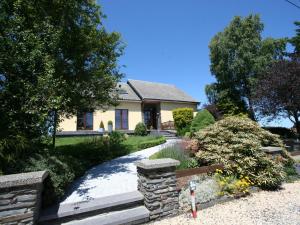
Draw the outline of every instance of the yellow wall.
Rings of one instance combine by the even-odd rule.
[[[120,103],[117,107],[111,108],[108,110],[104,112],[102,110],[98,110],[94,112],[94,130],[98,130],[101,121],[103,121],[106,130],[108,129],[108,125],[107,125],[109,120],[113,121],[113,129],[115,129],[115,109],[128,109],[128,125],[129,130],[134,130],[137,123],[142,122],[141,102],[120,102]]]
[[[98,130],[101,121],[103,121],[106,131],[108,128],[108,122],[109,120],[113,121],[113,129],[115,129],[115,109],[128,109],[128,120],[129,130],[134,130],[137,123],[142,122],[142,117],[141,102],[120,102],[119,106],[110,108],[104,112],[102,110],[98,110],[94,111],[93,116],[93,130]],[[160,106],[161,108],[161,122],[173,121],[172,109],[181,108],[192,108],[194,111],[194,117],[197,110],[197,104],[189,103],[181,103],[165,102],[161,102]],[[77,127],[77,118],[78,117],[74,116],[70,118],[65,118],[59,125],[58,131],[76,131]]]
[[[172,110],[176,109],[177,108],[192,108],[194,111],[194,116],[195,116],[197,109],[197,104],[195,103],[183,103],[165,102],[161,102],[160,106],[161,108],[161,122],[163,123],[169,121],[174,121],[173,118]]]
[[[60,123],[58,127],[58,131],[76,131],[77,127],[77,117],[75,116],[73,116],[69,118],[63,117],[62,116],[62,121]]]
[[[95,110],[93,114],[93,130],[96,130],[95,131],[99,129],[100,122],[103,121],[106,131],[108,128],[108,122],[110,119],[113,123],[113,129],[115,129],[115,109],[128,109],[128,122],[129,130],[134,130],[137,123],[142,122],[141,102],[120,102],[120,104],[116,107],[109,108],[109,109],[104,112],[102,111],[104,110]],[[69,119],[66,118],[60,123],[59,128],[60,131],[76,131],[77,127],[76,128],[77,122],[77,117],[75,116]]]

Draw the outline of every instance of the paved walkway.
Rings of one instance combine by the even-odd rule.
[[[88,170],[84,176],[74,182],[67,193],[67,196],[64,201],[61,202],[61,204],[72,203],[90,200],[90,199],[110,196],[111,195],[124,193],[133,191],[137,190],[137,175],[135,163],[140,160],[145,159],[164,148],[178,142],[178,140],[167,140],[167,142],[161,145],[153,147],[143,150],[121,157],[115,159],[104,163],[92,168],[93,169]]]

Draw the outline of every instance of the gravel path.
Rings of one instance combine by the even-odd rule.
[[[294,183],[284,184],[282,190],[273,192],[267,192],[263,191],[255,193],[251,196],[211,207],[198,212],[198,218],[195,220],[189,215],[182,215],[175,217],[152,223],[154,225],[184,225],[194,224],[205,225],[300,225],[300,181]]]
[[[149,148],[124,156],[117,158],[107,162],[101,164],[87,171],[85,175],[74,182],[71,186],[67,192],[67,197],[60,204],[72,203],[90,200],[90,199],[104,197],[112,195],[124,193],[133,191],[137,190],[137,173],[135,164],[136,162],[146,158],[166,147],[171,145],[180,140],[176,139],[174,140],[168,140],[164,144]]]

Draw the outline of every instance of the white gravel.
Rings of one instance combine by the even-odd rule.
[[[222,204],[219,204],[203,210],[198,211],[198,219],[192,219],[190,214],[186,214],[171,218],[166,219],[152,223],[154,225],[184,225],[194,224],[205,225],[300,225],[300,181],[294,183],[284,184],[282,190],[271,192],[261,191],[250,196]]]
[[[137,190],[137,173],[135,163],[143,159],[148,158],[153,154],[168,146],[172,145],[180,140],[178,138],[173,140],[168,140],[164,144],[149,148],[124,156],[117,158],[107,162],[101,164],[87,171],[85,175],[74,182],[71,186],[67,192],[67,196],[60,204],[72,203],[85,201],[96,198],[106,197],[112,195],[125,193]]]

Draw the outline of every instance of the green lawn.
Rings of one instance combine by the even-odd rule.
[[[145,148],[154,146],[158,144],[164,143],[166,141],[164,137],[148,135],[149,136],[128,136],[128,138],[122,143],[124,147],[125,148],[126,148],[128,153],[131,153]],[[97,143],[97,140],[100,141],[102,137],[97,136],[91,137],[92,136],[87,136],[85,137],[60,137],[56,138],[56,148],[69,146],[73,146],[80,145],[84,143]]]
[[[88,142],[99,139],[101,137],[97,136],[93,137],[89,136],[81,136],[79,137],[57,137],[56,140],[56,147],[70,145],[74,145],[86,142]]]

